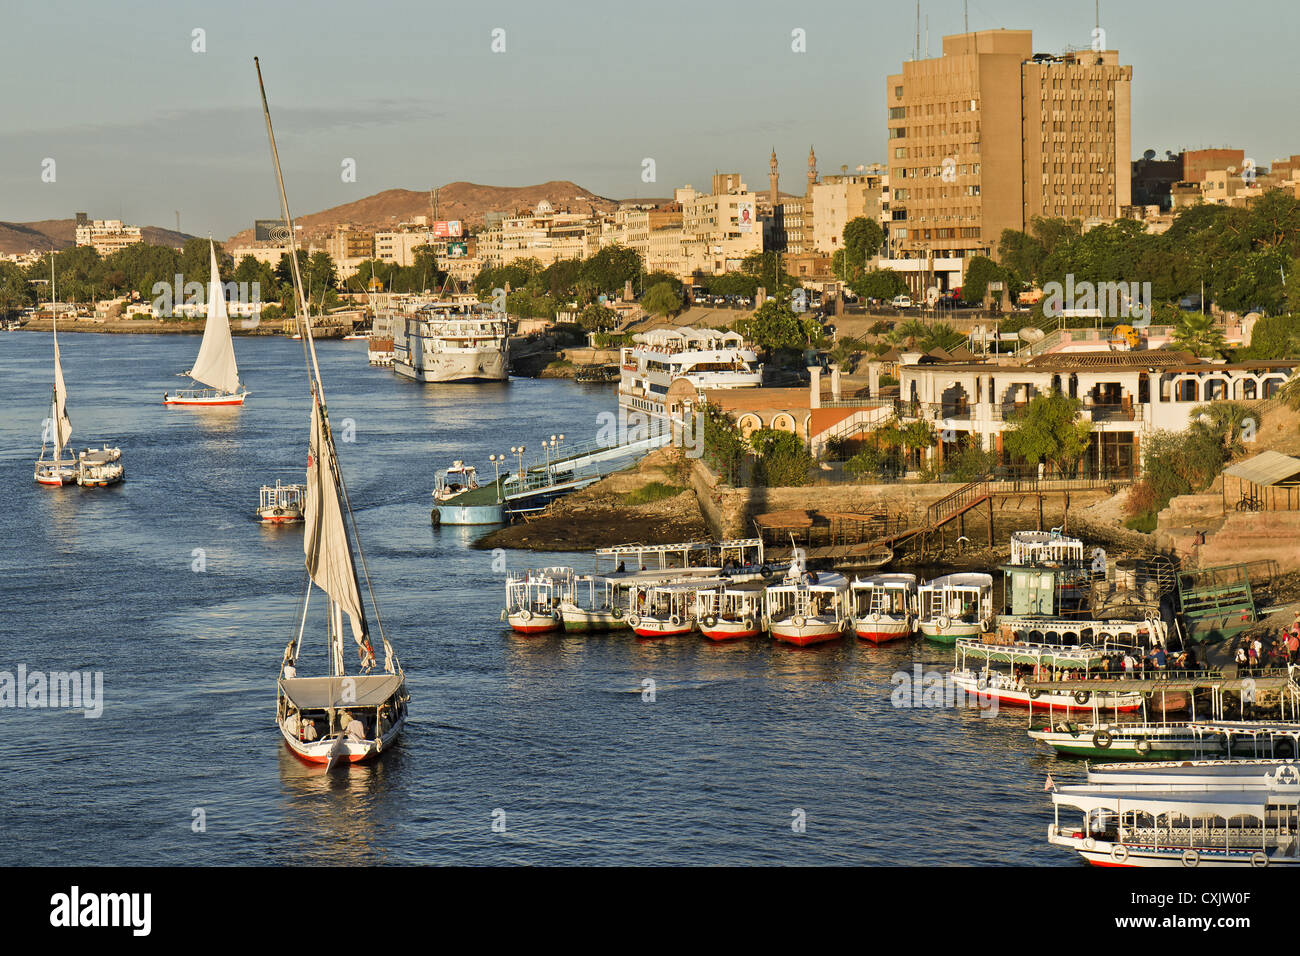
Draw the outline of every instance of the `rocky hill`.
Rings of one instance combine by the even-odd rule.
[[[469,225],[481,223],[486,213],[496,211],[509,213],[534,207],[544,199],[557,210],[610,212],[618,207],[618,201],[601,197],[569,181],[552,181],[542,184],[520,187],[505,187],[456,182],[441,187],[437,192],[437,215],[440,220],[460,220]],[[321,236],[342,223],[369,229],[390,227],[418,216],[432,217],[432,198],[428,190],[390,189],[353,202],[296,218],[306,238]],[[253,230],[249,229],[230,237],[228,244],[241,244],[253,241]]]
[[[0,254],[20,254],[35,250],[61,249],[75,245],[75,219],[62,219],[22,223],[0,222]],[[142,229],[143,240],[149,244],[167,245],[180,248],[191,236],[168,229],[147,226]]]

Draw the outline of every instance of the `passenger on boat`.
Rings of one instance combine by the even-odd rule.
[[[285,729],[291,735],[299,735],[300,729],[300,716],[298,710],[291,710],[285,718]]]
[[[625,565],[624,561],[620,560],[616,568],[616,573],[625,573]]]
[[[340,721],[344,728],[344,733],[351,738],[357,741],[364,741],[366,738],[364,726],[360,720],[345,711],[342,715]]]
[[[285,679],[294,679],[297,675],[295,666],[291,663],[286,662],[283,668],[283,675]]]
[[[391,723],[388,717],[388,708],[384,706],[379,709],[377,723],[377,736],[382,738],[388,731],[391,727]]]
[[[318,733],[315,721],[310,719],[302,722],[300,729],[300,739],[307,742],[315,741],[318,737]]]

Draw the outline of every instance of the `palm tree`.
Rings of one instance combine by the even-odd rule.
[[[1173,343],[1175,347],[1202,357],[1211,357],[1220,355],[1226,347],[1224,336],[1213,316],[1205,313],[1179,313],[1176,319]]]
[[[1293,375],[1275,394],[1281,403],[1294,410],[1300,410],[1300,376]]]

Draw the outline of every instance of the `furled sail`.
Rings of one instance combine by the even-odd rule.
[[[308,467],[306,477],[304,548],[307,568],[312,581],[326,593],[350,618],[355,639],[360,647],[368,647],[367,630],[363,615],[357,580],[340,504],[339,491],[333,469],[333,451],[326,437],[319,401],[313,400]]]
[[[71,435],[71,425],[66,406],[67,400],[67,392],[61,362],[57,336],[57,327],[55,324],[54,333],[54,388],[53,411],[53,438],[55,445],[55,459],[67,444]]]
[[[214,244],[210,243],[211,257],[211,279],[209,285],[207,316],[204,333],[198,356],[193,367],[188,373],[195,380],[225,393],[236,393],[239,389],[239,380],[224,292],[219,276]]]

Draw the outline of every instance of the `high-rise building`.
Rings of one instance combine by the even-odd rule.
[[[1055,55],[1033,53],[1031,30],[990,30],[944,37],[941,57],[904,62],[902,72],[887,79],[890,204],[889,239],[894,258],[958,261],[976,255],[995,256],[1003,229],[1023,229],[1036,215],[1109,222],[1130,202],[1130,66],[1120,65],[1117,51],[1088,49]]]

